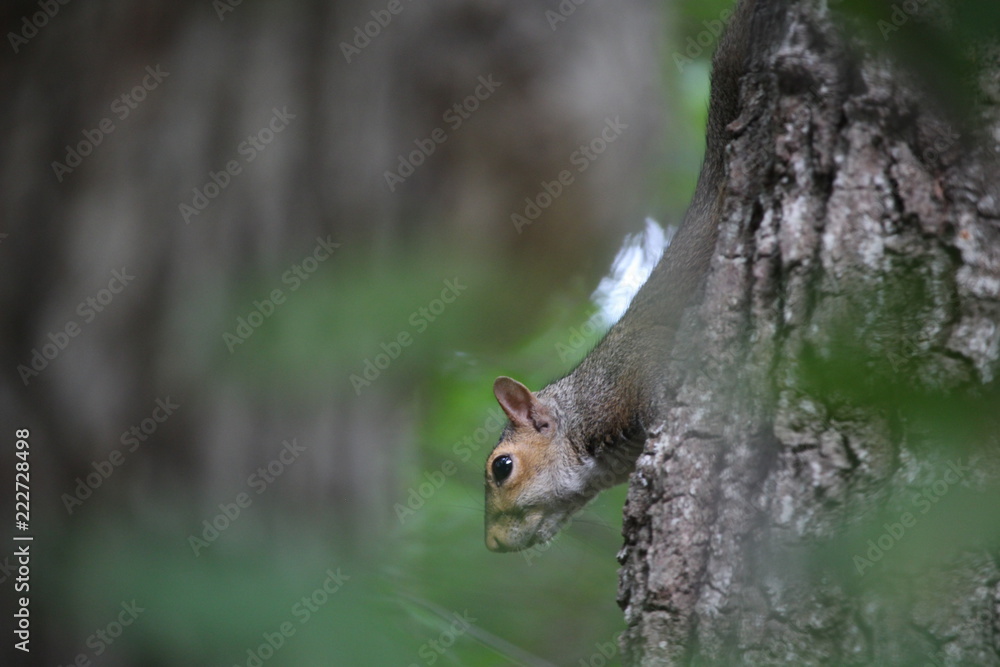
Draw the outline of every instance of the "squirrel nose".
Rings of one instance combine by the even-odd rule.
[[[488,533],[485,540],[487,548],[493,552],[504,552],[509,551],[509,547],[496,536]]]

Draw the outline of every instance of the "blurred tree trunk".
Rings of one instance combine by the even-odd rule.
[[[573,17],[572,23],[552,30],[538,6],[464,0],[410,9],[350,59],[343,50],[374,11],[362,3],[304,0],[290,3],[71,3],[0,55],[0,74],[9,98],[0,110],[0,212],[5,280],[0,281],[0,301],[12,324],[0,334],[0,354],[8,370],[0,380],[0,413],[12,423],[25,414],[35,415],[53,454],[46,497],[57,515],[64,511],[57,498],[163,395],[183,404],[180,415],[157,434],[177,444],[152,449],[130,481],[137,491],[198,469],[197,496],[213,508],[232,469],[252,469],[292,432],[314,443],[314,465],[295,469],[297,493],[336,514],[350,540],[369,548],[372,535],[396,524],[391,508],[399,493],[394,475],[412,427],[404,403],[413,386],[382,384],[358,401],[347,378],[391,331],[369,330],[349,342],[354,357],[296,396],[259,387],[234,374],[250,355],[229,354],[219,338],[251,304],[253,280],[271,285],[322,236],[345,246],[335,267],[353,263],[356,282],[380,276],[429,247],[448,260],[442,278],[470,264],[486,249],[504,275],[504,298],[548,299],[538,283],[564,290],[588,272],[594,282],[606,264],[549,261],[557,253],[590,258],[612,253],[626,230],[640,228],[644,212],[636,207],[659,118],[656,9],[642,0]],[[76,304],[123,265],[137,277],[126,293],[38,377],[26,383],[15,370],[74,316]],[[509,218],[565,167],[571,155],[617,113],[632,129],[521,235]],[[449,136],[413,177],[389,190],[384,174],[440,125]],[[484,308],[482,333],[467,343],[495,353],[499,339],[523,335],[527,322],[511,322],[501,307]],[[237,146],[268,123],[275,108],[291,114],[288,129],[250,164]],[[472,96],[481,78],[492,75],[500,87],[456,128],[441,115]],[[20,34],[39,10],[36,2],[18,1],[0,11],[5,34]],[[118,99],[147,77],[147,68],[159,68],[164,77],[131,109]],[[228,181],[202,211],[189,211],[213,173]],[[99,136],[77,167],[55,170],[89,136]],[[328,308],[350,321],[366,319],[333,293]],[[230,179],[221,172],[232,159],[247,167]],[[596,73],[587,63],[599,55],[607,67]],[[283,381],[304,386],[299,374],[288,371]],[[373,442],[385,455],[371,456]],[[112,131],[96,131],[103,119]]]
[[[980,50],[975,118],[947,123],[911,76],[850,37],[821,1],[805,0],[756,8],[777,13],[780,30],[757,54],[741,89],[743,113],[731,127],[727,185],[720,238],[701,305],[688,316],[675,358],[670,375],[670,404],[632,479],[626,510],[619,601],[629,622],[623,645],[632,664],[1000,664],[1000,567],[998,563],[998,429],[988,424],[1000,405],[996,384],[1000,352],[1000,176],[996,160],[1000,74],[996,51]],[[917,29],[918,17],[909,16],[898,32]]]
[[[611,256],[626,230],[642,227],[645,181],[662,117],[659,95],[659,7],[647,0],[600,5],[552,28],[536,3],[481,0],[410,3],[381,30],[372,17],[385,9],[355,0],[121,2],[47,2],[59,12],[47,17],[36,0],[15,0],[0,9],[5,40],[0,63],[5,102],[0,108],[0,304],[8,324],[0,332],[0,420],[8,431],[29,426],[36,444],[35,510],[60,543],[61,567],[38,571],[39,598],[54,601],[33,620],[48,665],[75,655],[77,638],[91,632],[93,596],[70,582],[98,580],[84,565],[88,539],[103,545],[106,533],[155,534],[172,545],[171,562],[183,568],[195,558],[185,538],[278,452],[285,439],[297,438],[308,463],[291,466],[255,517],[257,546],[231,552],[293,553],[285,537],[293,533],[367,560],[401,525],[392,508],[416,481],[400,478],[417,455],[414,395],[429,377],[444,373],[459,347],[473,359],[498,353],[505,340],[522,339],[532,322],[509,317],[504,298],[541,317],[541,305],[576,284],[594,284],[607,264],[575,259]],[[482,304],[460,345],[433,342],[461,329],[450,323],[433,329],[383,382],[357,396],[349,379],[437,292],[394,301],[397,286],[425,279],[420,268],[433,263],[432,287],[459,274],[472,295],[459,308]],[[228,349],[222,335],[274,288],[289,289],[282,276],[312,252],[318,236],[343,245],[318,275],[246,345]],[[520,235],[511,220],[615,114],[631,129]],[[149,416],[159,398],[181,406],[81,508],[67,507],[65,498],[122,444],[122,434]],[[389,189],[385,176],[439,128],[448,136],[406,182]],[[123,267],[135,280],[92,322],[77,309]],[[77,337],[27,381],[18,370],[71,322],[83,327]],[[464,268],[487,263],[504,279],[474,283]],[[491,74],[500,87],[485,100],[472,95]],[[266,150],[247,153],[247,138],[270,132]],[[279,136],[268,129],[275,109],[291,118]],[[443,115],[465,104],[460,127]],[[120,99],[148,79],[134,105]],[[0,458],[13,471],[12,446]],[[288,518],[314,522],[306,531]],[[154,87],[148,70],[163,72]]]

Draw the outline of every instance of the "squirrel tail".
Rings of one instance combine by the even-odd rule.
[[[721,217],[722,189],[725,182],[725,152],[729,137],[728,127],[740,114],[740,80],[751,68],[756,33],[772,20],[770,10],[765,17],[759,0],[740,0],[720,40],[713,59],[712,83],[706,132],[706,151],[693,199],[677,232],[645,284],[636,295],[621,322],[625,327],[644,326],[664,326],[674,332],[684,309],[699,290],[714,251]]]

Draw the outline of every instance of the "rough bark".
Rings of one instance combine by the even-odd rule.
[[[689,312],[669,382],[671,401],[631,480],[626,508],[619,599],[629,625],[622,644],[630,664],[1000,664],[1000,568],[997,561],[998,429],[988,423],[1000,402],[996,388],[1000,349],[1000,173],[996,164],[998,80],[996,52],[982,49],[976,122],[965,125],[939,114],[909,72],[865,44],[819,1],[786,2],[784,26],[741,85],[743,113],[731,127],[723,221],[702,304]]]

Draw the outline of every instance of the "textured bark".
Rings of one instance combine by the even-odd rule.
[[[782,32],[756,56],[756,71],[742,80],[742,115],[731,127],[724,214],[702,304],[688,314],[669,381],[671,401],[633,476],[626,508],[619,600],[629,626],[622,643],[629,664],[1000,664],[1000,569],[997,558],[998,430],[988,423],[1000,402],[996,389],[1000,350],[1000,174],[996,165],[998,78],[996,53],[982,50],[975,131],[945,120],[904,70],[864,45],[817,1],[786,3]]]

